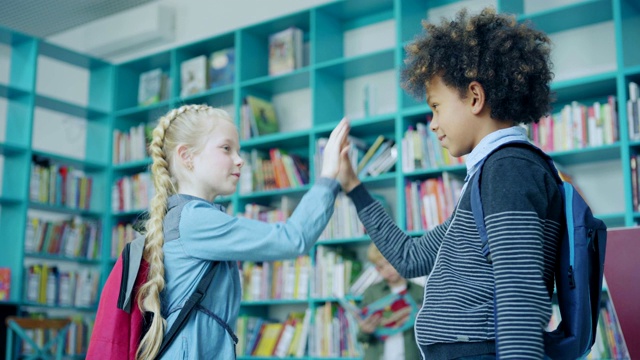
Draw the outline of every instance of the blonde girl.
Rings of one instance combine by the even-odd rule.
[[[147,280],[141,288],[138,303],[142,311],[153,312],[153,320],[137,351],[137,359],[153,359],[157,354],[165,332],[175,320],[181,308],[212,261],[219,261],[213,281],[201,303],[191,315],[187,323],[162,357],[166,359],[233,359],[235,355],[233,331],[239,311],[241,296],[241,286],[237,264],[237,260],[266,261],[294,257],[308,252],[323,230],[332,214],[335,197],[340,187],[335,179],[339,169],[341,151],[346,150],[346,139],[349,128],[348,122],[343,119],[332,133],[325,150],[321,177],[305,195],[287,222],[272,224],[227,215],[220,206],[212,203],[217,196],[229,195],[235,192],[243,164],[236,127],[225,111],[202,105],[187,105],[171,111],[160,119],[154,131],[150,149],[155,194],[151,201],[143,256],[150,265]]]

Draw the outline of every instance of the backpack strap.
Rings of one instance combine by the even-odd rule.
[[[558,185],[561,186],[563,182],[560,177],[552,159],[544,152],[532,143],[523,141],[512,141],[501,145],[492,151],[483,159],[479,162],[477,171],[471,180],[471,209],[480,237],[482,244],[482,252],[488,263],[492,263],[488,241],[488,237],[486,229],[480,191],[480,185],[483,166],[487,158],[496,151],[507,146],[517,146],[526,147],[532,150],[545,159]]]
[[[155,359],[159,359],[168,348],[171,343],[180,331],[185,325],[191,313],[202,300],[208,288],[212,281],[219,262],[215,261],[210,265],[208,270],[198,283],[197,287],[187,300],[180,311],[178,316],[164,337],[159,351]]]

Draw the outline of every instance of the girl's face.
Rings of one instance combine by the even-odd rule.
[[[216,120],[218,121],[213,130],[209,132],[207,140],[202,151],[193,156],[193,168],[190,181],[196,189],[200,197],[213,201],[217,195],[229,195],[235,192],[240,176],[240,169],[245,164],[239,153],[240,149],[238,133],[235,127],[231,122],[224,120]]]
[[[435,76],[427,85],[427,102],[433,112],[433,117],[430,124],[431,130],[436,134],[440,144],[450,152],[453,156],[457,157],[465,155],[471,152],[484,135],[480,129],[481,123],[471,112],[471,106],[470,102],[473,101],[473,97],[468,95],[466,99],[461,99],[457,90],[446,85],[439,76]]]

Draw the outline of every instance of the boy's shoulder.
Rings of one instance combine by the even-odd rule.
[[[547,173],[552,176],[551,170],[547,164],[546,160],[532,148],[519,144],[509,144],[496,150],[487,157],[483,169],[483,174],[487,174],[492,172],[492,170],[498,170],[502,171],[506,168],[519,173],[524,176],[528,174],[540,174]]]

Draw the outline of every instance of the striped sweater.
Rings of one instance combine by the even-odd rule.
[[[462,356],[497,352],[501,359],[540,359],[544,358],[542,333],[551,316],[550,294],[553,288],[553,270],[562,229],[563,219],[561,194],[544,160],[529,149],[510,146],[497,151],[486,160],[482,174],[481,189],[485,219],[493,265],[488,263],[481,251],[481,241],[471,212],[470,191],[464,191],[452,217],[419,238],[409,237],[396,225],[380,204],[371,197],[362,184],[348,194],[355,203],[360,218],[372,239],[385,257],[403,276],[408,278],[428,276],[425,288],[424,304],[416,320],[416,338],[426,359],[451,359]],[[494,317],[494,283],[497,311]]]

